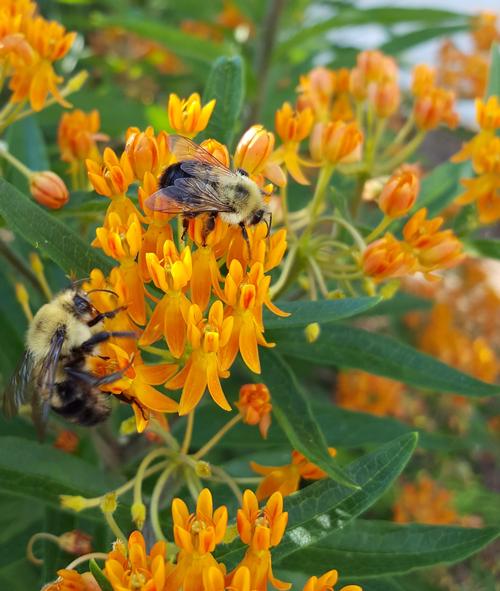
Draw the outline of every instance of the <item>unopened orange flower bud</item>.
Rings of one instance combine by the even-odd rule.
[[[63,180],[56,174],[50,171],[32,172],[29,180],[30,184],[30,191],[34,199],[40,204],[51,209],[58,209],[65,205],[69,199],[69,192]]]
[[[274,148],[275,141],[273,133],[268,131],[261,125],[252,125],[244,134],[238,143],[234,157],[234,166],[237,168],[242,168],[251,175],[255,174],[261,171],[272,152]]]
[[[203,141],[200,145],[211,154],[224,165],[228,168],[230,165],[230,160],[229,153],[227,147],[223,144],[214,139],[208,139]]]
[[[272,411],[271,399],[269,391],[265,384],[246,384],[241,387],[239,395],[239,402],[236,404],[243,418],[243,422],[250,425],[259,425],[260,433],[265,440],[267,433],[271,423],[271,409]]]
[[[356,123],[346,123],[342,121],[336,121],[325,124],[322,136],[322,147],[321,151],[324,159],[333,164],[339,164],[355,162],[361,160],[361,151],[363,139],[363,135]],[[317,156],[319,152],[318,148],[314,148],[314,155]]]
[[[77,449],[79,442],[79,437],[74,432],[67,430],[62,430],[53,444],[55,448],[60,449],[68,453],[73,453]]]
[[[92,550],[91,543],[92,537],[85,533],[79,530],[74,530],[72,531],[66,532],[59,536],[59,545],[62,550],[71,554],[78,555],[88,554]]]
[[[417,176],[412,172],[400,172],[392,175],[384,187],[379,198],[379,206],[383,213],[392,218],[397,218],[406,214],[413,206],[417,198],[419,190],[419,181]]]
[[[148,127],[144,132],[140,132],[138,128],[130,128],[127,132],[127,139],[125,149],[131,167],[136,178],[142,181],[146,173],[149,172],[155,175],[167,164],[168,156],[168,147],[167,134],[161,131],[157,137],[155,137],[153,127]]]
[[[384,119],[389,117],[395,113],[399,106],[401,97],[399,86],[396,81],[387,81],[371,85],[369,89],[368,96],[370,103],[373,105],[376,116]]]

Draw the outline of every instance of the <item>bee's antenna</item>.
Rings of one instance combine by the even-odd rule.
[[[109,289],[100,288],[96,288],[91,290],[90,289],[87,293],[87,295],[88,295],[95,292],[104,292],[109,293],[113,295],[117,298],[120,296],[114,291]]]
[[[88,277],[80,279],[76,279],[70,276],[69,277],[69,278],[71,282],[71,287],[73,288],[78,286],[84,283],[85,282],[90,280],[90,278]]]
[[[267,227],[266,239],[267,238],[269,238],[271,230],[272,224],[272,212],[269,212],[267,218],[264,218],[263,220]]]

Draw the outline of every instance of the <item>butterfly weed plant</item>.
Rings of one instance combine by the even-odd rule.
[[[6,0],[0,4],[0,74],[3,87],[0,117],[2,178],[0,186],[2,281],[0,377],[19,418],[2,424],[0,458],[3,540],[10,548],[0,567],[4,587],[50,591],[245,591],[299,588],[305,591],[411,589],[407,571],[435,567],[418,577],[422,587],[454,588],[454,570],[439,566],[472,557],[499,535],[485,467],[499,430],[495,407],[498,345],[483,322],[484,334],[468,338],[441,309],[425,329],[428,307],[457,295],[448,285],[460,283],[464,302],[485,293],[487,276],[471,269],[500,256],[495,224],[500,219],[499,54],[486,16],[473,32],[492,48],[487,95],[476,98],[477,131],[443,163],[436,166],[428,152],[443,136],[456,138],[459,121],[455,93],[434,67],[416,65],[409,88],[402,87],[398,60],[392,48],[358,51],[347,65],[312,66],[319,35],[325,48],[327,26],[296,31],[282,2],[273,2],[259,16],[232,2],[224,2],[215,18],[173,15],[176,26],[158,24],[145,7],[142,19],[95,14],[84,20],[85,7],[63,17],[83,30],[72,33],[30,1]],[[85,296],[99,318],[108,337],[85,353],[78,379],[91,379],[112,411],[109,420],[92,429],[68,423],[48,409],[47,401],[67,368],[63,356],[45,361],[57,375],[36,397],[10,378],[22,353],[24,325],[37,323],[36,311],[63,288]],[[357,18],[436,23],[436,35],[468,26],[462,15],[436,10],[383,9],[363,12],[338,6],[335,19]],[[245,174],[259,189],[268,219],[245,219],[222,179]],[[277,59],[294,61],[294,36],[312,56],[291,78],[276,79]],[[192,180],[169,192],[159,184],[170,166]],[[45,441],[36,441],[31,414],[44,424]],[[499,296],[491,286],[486,307],[498,314]],[[117,114],[116,90],[133,109]],[[418,447],[400,486],[394,484]],[[166,195],[176,209],[154,205]],[[280,21],[289,38],[278,43]],[[79,51],[87,71],[75,70]],[[178,144],[192,147],[189,155],[179,155]],[[444,330],[442,337],[430,331],[436,322]],[[472,492],[452,497],[465,484]],[[250,73],[249,47],[256,56]],[[373,520],[360,517],[370,507]],[[161,80],[161,91],[147,84]],[[208,75],[198,64],[210,62]]]

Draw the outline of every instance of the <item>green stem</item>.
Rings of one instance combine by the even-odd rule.
[[[312,201],[310,205],[310,221],[309,225],[310,229],[314,225],[316,217],[320,212],[321,208],[324,203],[325,196],[329,183],[334,171],[334,165],[329,164],[321,168],[318,178]]]
[[[239,504],[242,504],[242,494],[240,489],[234,478],[232,477],[220,467],[213,466],[212,469],[215,475],[219,476],[220,479],[227,484],[235,496]]]
[[[381,221],[372,231],[365,239],[366,243],[370,243],[388,227],[394,219],[386,215],[385,215]]]
[[[298,249],[298,242],[291,247],[288,253],[288,255],[282,268],[281,274],[276,282],[271,286],[269,291],[271,300],[276,298],[286,287],[289,279],[291,275],[294,264],[296,260]]]
[[[112,513],[108,511],[103,511],[104,516],[107,523],[109,527],[117,539],[121,540],[126,546],[127,543],[127,539],[124,533],[119,526]]]
[[[205,456],[220,440],[223,436],[239,422],[242,418],[239,413],[231,419],[217,432],[211,437],[209,441],[204,444],[201,449],[192,456],[196,460],[198,460]]]
[[[164,448],[160,448],[154,450],[145,456],[140,464],[135,477],[134,487],[133,502],[140,504],[142,503],[142,484],[145,477],[146,471],[152,462],[159,457],[165,456],[170,454],[170,452]]]
[[[389,160],[380,163],[375,170],[375,175],[378,176],[388,172],[392,172],[395,168],[401,164],[411,156],[424,140],[426,133],[424,130],[420,130],[410,142],[395,156]]]
[[[151,522],[156,541],[162,540],[166,541],[166,538],[163,533],[160,522],[159,508],[160,498],[168,479],[176,467],[176,464],[171,464],[160,476],[155,485],[152,493],[150,506]]]
[[[401,128],[396,136],[389,146],[386,149],[383,154],[383,157],[389,155],[394,149],[396,147],[404,141],[409,134],[413,127],[414,123],[414,117],[412,113],[405,123]]]
[[[187,415],[187,420],[186,429],[183,442],[180,450],[181,454],[187,454],[191,443],[194,423],[194,409]]]
[[[33,171],[26,166],[14,156],[6,149],[0,146],[0,156],[6,160],[20,172],[24,176],[28,179],[32,176]]]
[[[308,260],[312,272],[318,285],[320,291],[324,298],[328,298],[329,291],[327,286],[324,280],[322,272],[319,266],[312,256]]]
[[[348,222],[344,219],[335,215],[328,215],[330,216],[325,216],[319,219],[317,223],[324,221],[330,221],[338,224],[345,228],[351,235],[357,246],[363,252],[366,247],[365,241],[359,232],[355,229],[353,225]]]

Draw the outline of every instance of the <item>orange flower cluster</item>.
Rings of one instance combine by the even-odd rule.
[[[437,482],[433,480],[427,475],[421,475],[416,483],[408,483],[403,485],[398,498],[393,508],[394,517],[394,521],[400,523],[405,523],[414,522],[426,524],[437,525],[455,524],[459,522],[459,517],[453,508],[453,494],[444,488],[439,486]]]
[[[421,271],[429,279],[435,279],[434,271],[450,268],[456,266],[463,260],[462,245],[452,230],[440,230],[444,220],[440,217],[427,220],[427,208],[421,208],[406,223],[403,229],[403,240],[398,240],[390,233],[368,245],[363,254],[363,269],[365,274],[371,277],[376,281],[392,278],[404,277]]]
[[[480,130],[474,138],[465,144],[460,151],[452,159],[455,163],[470,159],[477,177],[473,179],[465,179],[461,181],[467,190],[455,201],[462,205],[475,202],[477,207],[479,221],[484,224],[494,223],[500,219],[500,139],[496,134],[500,126],[500,104],[497,96],[491,96],[486,102],[480,99],[476,99],[476,117]]]
[[[394,416],[400,418],[404,415],[403,400],[405,389],[404,385],[400,382],[383,377],[374,375],[358,370],[345,370],[338,374],[335,394],[335,400],[340,407],[365,412],[379,416]]]
[[[498,26],[498,13],[484,11],[471,20],[471,35],[473,47],[471,51],[463,51],[449,38],[442,43],[439,53],[438,75],[441,82],[445,87],[453,89],[461,96],[468,98],[482,97],[486,89],[489,66],[489,56],[492,44],[500,39],[500,30]]]
[[[81,182],[80,178],[84,173],[84,166],[85,160],[90,158],[99,161],[100,155],[97,145],[97,141],[105,141],[109,139],[108,136],[99,132],[100,124],[100,118],[99,113],[96,109],[87,114],[81,110],[77,109],[72,112],[66,112],[62,114],[59,124],[57,137],[61,158],[65,162],[69,163],[69,172],[73,181],[73,188],[85,188],[85,184]]]
[[[53,64],[65,56],[73,44],[77,33],[67,33],[64,27],[58,23],[36,15],[36,3],[29,0],[4,0],[0,8],[0,62],[3,79],[8,78],[11,94],[9,101],[13,106],[29,101],[33,110],[39,111],[44,107],[49,93],[63,106],[68,106],[57,87],[64,79],[54,71]]]
[[[236,525],[239,536],[246,548],[245,555],[233,571],[227,572],[226,565],[218,562],[213,555],[215,548],[225,540],[228,517],[227,508],[223,505],[214,511],[212,496],[208,489],[203,489],[199,495],[195,512],[191,514],[186,504],[179,498],[173,499],[172,508],[174,538],[178,551],[176,557],[167,554],[167,544],[163,541],[156,542],[148,553],[143,535],[137,530],[129,536],[127,548],[122,541],[116,542],[112,551],[108,554],[103,572],[113,591],[139,590],[144,591],[224,591],[228,589],[236,591],[266,591],[269,583],[280,591],[290,590],[291,584],[281,581],[273,575],[271,549],[279,545],[284,535],[289,515],[283,511],[283,499],[280,493],[274,493],[262,509],[255,495],[250,489],[244,492],[242,507],[237,513]],[[96,591],[100,589],[90,573],[81,574],[70,570],[61,570],[57,581],[49,585],[44,591]],[[302,591],[332,591],[338,577],[337,571],[331,570],[319,577],[313,576],[306,583]],[[363,591],[358,585],[348,585],[339,591]]]
[[[125,149],[121,155],[106,147],[102,159],[87,159],[88,176],[95,190],[111,200],[102,227],[97,228],[94,244],[115,260],[117,265],[107,279],[96,269],[92,274],[88,288],[108,286],[119,295],[118,301],[106,293],[96,294],[99,309],[107,310],[121,306],[127,309],[107,321],[113,330],[134,330],[139,336],[138,341],[113,341],[106,346],[108,360],[99,363],[103,372],[114,366],[125,371],[124,377],[113,385],[113,392],[133,404],[139,430],[145,429],[151,413],[174,412],[187,415],[198,403],[207,389],[220,408],[231,409],[222,389],[220,380],[228,377],[230,368],[238,354],[253,372],[260,373],[259,346],[273,346],[265,340],[262,313],[264,305],[277,315],[286,315],[272,304],[269,297],[270,277],[267,273],[279,264],[286,249],[286,230],[275,232],[266,240],[267,227],[263,224],[248,228],[250,250],[239,229],[216,219],[214,231],[203,237],[204,216],[189,220],[188,244],[182,245],[174,240],[171,215],[148,210],[144,205],[146,198],[157,190],[159,174],[175,160],[168,148],[168,136],[164,131],[156,135],[151,127],[143,131],[131,127],[127,132]],[[236,150],[235,161],[244,166],[248,163],[252,177],[262,184],[268,171],[277,171],[269,163],[274,142],[273,135],[257,125],[243,135]],[[168,109],[171,128],[191,137],[206,127],[214,106],[213,101],[203,107],[197,94],[185,100],[171,94]],[[213,140],[201,144],[225,164],[229,164],[228,148]],[[162,384],[172,390],[182,390],[179,405],[153,387]],[[160,357],[161,363],[147,366],[141,359],[141,350],[153,352]],[[132,183],[138,183],[138,206],[126,195]],[[162,342],[161,348],[152,345]]]
[[[299,489],[300,482],[301,478],[307,480],[317,480],[327,477],[326,473],[317,466],[311,462],[302,454],[294,449],[291,456],[292,460],[290,464],[282,466],[264,466],[252,461],[250,464],[253,470],[264,477],[258,487],[256,494],[258,500],[264,499],[277,492],[284,496],[288,496]],[[329,453],[333,457],[337,454],[336,449],[329,447]]]
[[[250,425],[258,425],[261,435],[265,440],[267,433],[271,424],[271,413],[272,407],[270,394],[268,389],[265,384],[247,384],[240,387],[239,400],[237,406],[243,419],[243,422]]]

